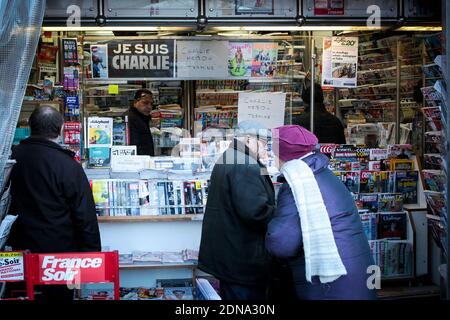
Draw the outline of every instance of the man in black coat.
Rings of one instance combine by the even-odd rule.
[[[128,109],[128,118],[130,133],[130,145],[136,145],[138,155],[145,155],[154,156],[154,147],[153,140],[150,128],[151,115],[153,100],[153,96],[152,92],[146,89],[141,89],[136,92],[133,106]]]
[[[314,133],[319,140],[319,143],[327,143],[344,144],[346,143],[343,124],[337,117],[327,111],[324,104],[323,92],[321,86],[318,84],[314,84]],[[304,113],[299,116],[297,122],[292,124],[299,125],[310,130],[310,102],[311,98],[310,91],[310,84],[302,92],[302,99],[306,105]]]
[[[12,200],[9,214],[17,214],[18,217],[12,228],[8,243],[14,250],[29,250],[34,253],[45,253],[101,251],[101,242],[93,197],[89,182],[81,166],[74,158],[74,153],[61,147],[57,142],[63,125],[63,119],[60,113],[52,107],[44,106],[37,108],[31,115],[29,121],[31,136],[20,143],[13,151],[11,158],[17,160],[11,172],[11,192]],[[68,292],[49,289],[54,294],[53,298],[62,298]]]
[[[265,168],[258,159],[258,151],[264,148],[264,142],[248,132],[247,128],[251,122],[240,124],[242,135],[239,139],[235,139],[213,168],[209,189],[205,215],[204,216],[198,266],[202,270],[213,275],[220,280],[221,297],[225,300],[261,300],[266,298],[267,288],[269,282],[271,258],[265,248],[264,243],[266,229],[275,209],[274,190],[271,178],[265,173]],[[250,125],[257,129],[261,129],[255,125]]]

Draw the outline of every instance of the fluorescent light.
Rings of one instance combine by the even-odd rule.
[[[276,32],[285,31],[360,31],[379,30],[383,30],[388,28],[386,27],[378,27],[356,26],[301,26],[303,27],[295,26],[244,26],[242,27],[214,27],[211,29],[218,31],[272,31]]]
[[[220,36],[231,37],[247,37],[251,35],[247,32],[248,33],[240,32],[219,32],[216,34]]]
[[[53,26],[51,27],[47,26],[42,27],[42,31],[137,31],[135,32],[144,31],[179,31],[192,30],[192,28],[186,27],[166,27],[144,26],[140,26],[136,27],[132,26],[106,26],[102,27],[96,26],[70,27],[64,26]]]
[[[395,30],[398,31],[442,31],[442,27],[440,26],[404,26],[397,29]]]

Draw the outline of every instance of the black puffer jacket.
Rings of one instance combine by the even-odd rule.
[[[199,268],[204,271],[226,281],[246,285],[265,284],[269,281],[270,257],[265,248],[264,241],[268,223],[273,215],[275,207],[274,190],[273,185],[268,175],[261,174],[263,167],[242,143],[235,141],[216,164],[212,173],[203,225],[199,257]]]
[[[18,250],[28,249],[32,252],[41,253],[58,252],[101,251],[100,237],[93,196],[89,183],[81,166],[73,158],[73,153],[46,139],[30,137],[22,141],[20,145],[14,148],[12,158],[18,162],[14,165],[11,175],[11,191],[12,201],[9,213],[19,215],[10,233],[9,245]]]

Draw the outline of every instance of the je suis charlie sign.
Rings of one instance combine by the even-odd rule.
[[[174,40],[132,40],[130,41],[110,41],[104,44],[91,47],[91,65],[93,72],[93,78],[174,78]]]

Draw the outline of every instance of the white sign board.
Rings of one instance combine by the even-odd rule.
[[[211,74],[216,78],[226,78],[228,74],[228,41],[177,41],[177,64],[177,77],[211,78]]]
[[[22,252],[0,252],[0,281],[17,281],[24,280],[24,260]]]
[[[286,93],[266,93],[268,92],[260,93],[242,92],[239,93],[238,106],[238,123],[248,120],[256,121],[270,129],[284,125]]]
[[[142,155],[133,155],[135,156],[127,155],[123,155],[121,156],[116,156],[111,158],[111,170],[114,172],[138,172],[146,169],[150,169],[150,156]]]
[[[323,54],[322,77],[322,86],[341,87],[348,87],[353,88],[357,86],[358,49],[358,37],[323,37]]]

